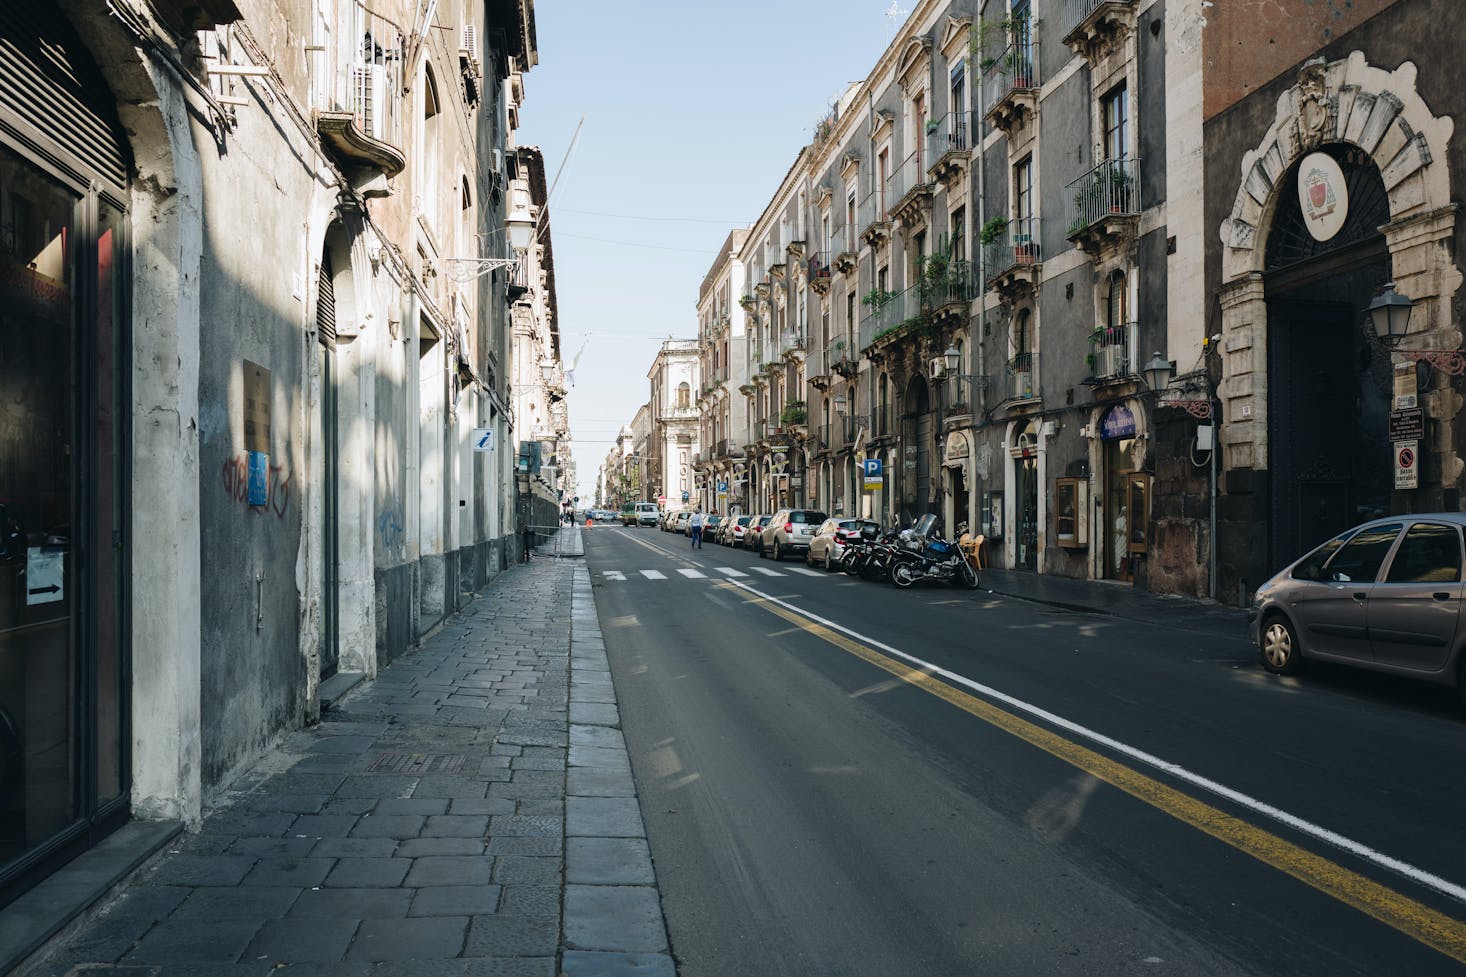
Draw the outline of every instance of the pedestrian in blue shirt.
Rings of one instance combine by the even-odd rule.
[[[702,540],[705,518],[699,507],[691,516],[689,522],[689,527],[692,543],[692,548],[702,549]]]

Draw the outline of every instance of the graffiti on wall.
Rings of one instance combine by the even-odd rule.
[[[402,543],[405,532],[405,527],[397,511],[389,509],[380,513],[377,518],[377,532],[385,549],[394,549]]]
[[[286,473],[283,465],[269,464],[265,479],[266,499],[264,505],[250,505],[248,460],[245,452],[224,462],[222,470],[222,481],[226,496],[256,514],[271,511],[282,521],[288,508],[291,476]]]

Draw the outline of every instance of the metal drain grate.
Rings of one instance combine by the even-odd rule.
[[[462,755],[447,754],[395,753],[381,753],[368,768],[368,773],[405,774],[446,774],[457,773],[463,766],[466,758]]]

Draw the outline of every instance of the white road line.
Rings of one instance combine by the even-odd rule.
[[[677,572],[686,577],[692,579],[699,579],[704,578],[707,576],[699,570],[686,568],[678,568]]]
[[[790,567],[789,572],[808,576],[819,577],[828,575],[825,572],[814,570],[807,567]]]
[[[1466,902],[1466,887],[1377,850],[1147,752],[1067,719],[1047,710],[919,658],[814,613],[762,592],[747,584],[732,582],[735,587],[906,662],[916,668],[1019,710],[1091,742],[1115,751],[1141,764],[1163,772],[1388,870],[1454,899]]]
[[[786,574],[770,568],[756,566],[752,568],[755,572],[772,577],[780,577]]]
[[[729,577],[736,578],[746,577],[747,574],[734,568],[728,567],[719,567],[715,570]]]
[[[652,580],[661,580],[666,579],[665,574],[655,570],[645,569],[638,571],[646,578]]]
[[[614,570],[602,571],[604,577],[609,580],[626,581],[623,572]]]

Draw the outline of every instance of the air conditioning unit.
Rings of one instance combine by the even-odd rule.
[[[478,45],[475,25],[470,22],[463,27],[461,47],[460,51],[471,60],[477,61]]]
[[[353,66],[351,75],[353,100],[352,109],[356,124],[363,133],[375,139],[383,140],[385,130],[386,98],[386,77],[384,66],[372,64],[359,64]]]

